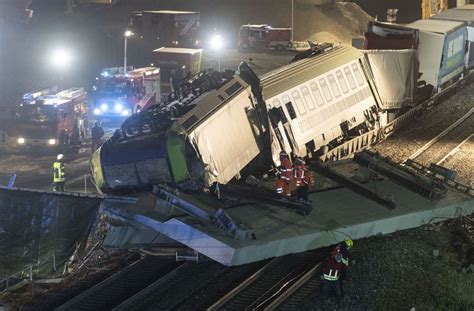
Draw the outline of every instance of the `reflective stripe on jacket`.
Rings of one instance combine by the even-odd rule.
[[[334,270],[334,273],[332,269],[331,268],[327,274],[325,272],[323,275],[324,279],[331,281],[337,281],[339,278],[339,270]]]
[[[294,166],[294,175],[297,187],[301,187],[306,185],[305,178],[305,173],[307,170],[307,169],[304,164],[299,164]]]
[[[53,167],[53,182],[64,182],[65,180],[65,174],[64,163],[62,162],[54,162]]]
[[[332,281],[336,281],[339,279],[340,273],[342,270],[342,264],[337,262],[334,258],[333,256],[329,258],[328,258],[324,264],[323,267],[323,277],[325,280]]]
[[[285,180],[285,182],[289,183],[291,180],[293,168],[291,162],[288,158],[284,158],[286,159],[281,160],[281,166],[279,167],[281,175],[280,176],[281,179]]]

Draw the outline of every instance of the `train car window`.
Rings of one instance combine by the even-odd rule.
[[[336,77],[343,92],[343,93],[347,93],[348,91],[348,87],[343,75],[341,71],[339,69],[336,73]]]
[[[332,73],[328,75],[328,80],[334,95],[336,96],[334,97],[339,97],[341,94],[340,90]]]
[[[316,100],[317,105],[320,106],[324,105],[324,101],[322,97],[321,92],[317,86],[318,85],[314,82],[313,81],[310,85],[310,87]]]
[[[280,107],[281,105],[280,101],[278,99],[274,99],[272,103],[273,105],[273,107]]]
[[[280,116],[280,120],[281,120],[283,124],[288,122],[288,120],[284,112],[283,107],[279,106],[281,107],[278,107],[278,109]]]
[[[296,118],[297,117],[293,106],[291,102],[291,101],[285,104],[287,111],[289,115],[292,120]]]
[[[321,79],[319,79],[319,83],[326,99],[327,101],[331,101],[332,100],[332,96],[327,83],[325,79],[323,78]]]
[[[283,124],[287,122],[288,121],[286,116],[281,106],[277,107],[275,107],[270,109],[269,111],[269,115],[271,123],[272,123],[273,127],[277,127],[279,122],[281,121]]]
[[[345,67],[344,69],[344,73],[346,77],[348,82],[351,89],[355,89],[356,88],[356,84],[353,76],[351,71],[349,67]]]
[[[292,93],[292,96],[293,98],[300,115],[302,115],[306,113],[306,109],[304,105],[303,101],[299,93],[299,92],[296,91]]]
[[[310,111],[315,109],[315,105],[308,89],[305,85],[301,90],[305,101]]]
[[[355,75],[357,81],[359,85],[363,85],[364,83],[363,77],[362,76],[358,65],[354,63],[354,64],[351,65]]]
[[[231,86],[226,89],[225,88],[225,93],[230,96],[231,95],[233,94],[240,89],[241,85],[239,82],[236,82],[231,85]]]

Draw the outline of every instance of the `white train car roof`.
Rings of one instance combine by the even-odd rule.
[[[335,47],[331,50],[322,54],[298,61],[267,73],[260,77],[263,90],[263,94],[264,98],[270,98],[305,82],[319,76],[340,66],[359,58],[363,58],[363,54],[353,47],[340,45]]]

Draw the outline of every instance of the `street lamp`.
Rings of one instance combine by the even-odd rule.
[[[129,30],[126,30],[124,33],[124,74],[128,73],[127,72],[127,41],[128,37],[132,36],[133,34],[133,32]]]
[[[70,63],[71,57],[70,53],[66,50],[62,49],[57,49],[59,50],[54,51],[51,57],[51,61],[54,66],[58,68],[60,75],[60,80],[61,80],[60,84],[61,92],[63,89],[63,81],[64,71],[65,69],[68,65]]]
[[[220,54],[221,50],[224,45],[224,42],[222,36],[218,34],[216,34],[211,37],[210,44],[211,48],[217,52],[218,62],[218,71],[222,70],[221,69],[221,65]]]

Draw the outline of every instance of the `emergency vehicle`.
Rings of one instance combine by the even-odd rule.
[[[274,28],[266,24],[261,25],[243,25],[240,27],[238,43],[238,48],[242,50],[253,49],[263,49],[272,48],[277,50],[281,50],[286,49],[290,46],[291,40],[291,28]]]
[[[174,47],[162,47],[153,51],[153,62],[160,68],[161,92],[162,99],[166,100],[171,92],[178,87],[181,82],[187,77],[193,76],[201,71],[202,50],[200,49],[176,48]]]
[[[15,150],[24,149],[42,149],[47,148],[53,150],[64,150],[70,147],[79,145],[86,138],[88,126],[87,121],[88,110],[87,101],[87,93],[81,88],[72,88],[56,93],[55,88],[51,88],[37,92],[28,93],[23,96],[23,100],[17,110],[13,120],[2,122],[4,127],[2,130],[6,148]]]
[[[96,84],[93,88],[92,96],[93,102],[92,112],[96,120],[111,119],[124,119],[140,110],[144,110],[160,101],[160,70],[155,67],[147,67],[135,69],[132,67],[127,67],[127,73],[124,73],[123,67],[117,67],[115,68],[108,68],[102,71],[101,76],[96,78]]]

